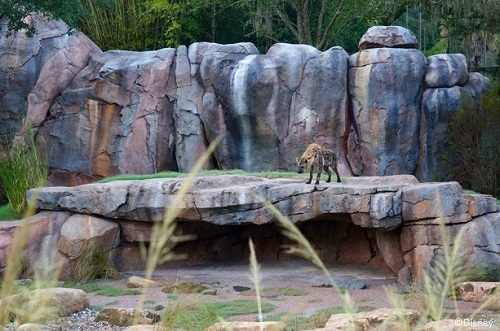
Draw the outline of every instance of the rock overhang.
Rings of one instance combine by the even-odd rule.
[[[345,219],[345,215],[349,215],[352,222],[366,228],[394,229],[403,223],[434,219],[441,217],[457,222],[470,220],[473,216],[467,214],[470,210],[477,214],[477,206],[482,206],[492,213],[497,204],[490,203],[495,199],[488,196],[472,199],[467,197],[458,183],[419,183],[415,176],[403,175],[376,177],[353,177],[345,179],[343,183],[328,183],[322,182],[318,185],[306,185],[302,179],[271,179],[253,176],[220,175],[196,177],[181,200],[175,199],[182,185],[188,184],[186,178],[171,178],[119,181],[89,184],[73,187],[50,187],[30,190],[27,197],[34,199],[37,209],[54,210],[63,210],[76,213],[91,214],[113,219],[120,219],[147,222],[158,222],[163,220],[166,208],[180,208],[178,220],[193,222],[206,222],[219,225],[262,224],[274,222],[274,216],[263,204],[264,200],[270,203],[293,222],[302,222],[314,219]],[[439,195],[441,205],[434,206]]]

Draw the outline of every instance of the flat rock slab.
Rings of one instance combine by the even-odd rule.
[[[405,175],[374,177],[359,177],[347,178],[341,183],[328,183],[322,182],[318,185],[306,185],[303,180],[291,179],[270,179],[251,176],[228,175],[196,177],[184,197],[176,202],[176,196],[183,185],[188,185],[185,178],[173,178],[110,182],[102,184],[90,184],[73,187],[51,187],[29,190],[28,199],[34,199],[39,210],[64,210],[77,213],[97,215],[112,219],[157,222],[162,220],[168,208],[175,208],[178,212],[178,219],[184,221],[201,221],[219,225],[256,224],[264,224],[272,222],[274,217],[269,209],[263,206],[263,200],[272,203],[279,211],[293,222],[306,221],[320,217],[331,219],[346,217],[361,227],[372,228],[392,229],[400,225],[408,214],[408,221],[416,221],[420,217],[427,219],[439,216],[422,210],[433,210],[431,205],[436,195],[442,195],[442,201],[450,206],[447,216],[467,214],[469,202],[458,183],[430,183],[420,184],[413,176]]]

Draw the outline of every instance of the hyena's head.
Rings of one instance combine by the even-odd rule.
[[[309,159],[303,158],[298,158],[297,156],[296,160],[298,168],[298,171],[296,171],[300,174],[303,173],[306,168],[309,168]]]

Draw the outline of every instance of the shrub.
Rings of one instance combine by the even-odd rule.
[[[121,276],[109,259],[108,253],[104,251],[100,246],[92,245],[91,247],[76,259],[75,274],[77,280],[81,282],[87,282],[87,281],[99,278],[107,278],[109,277],[117,279]]]
[[[12,146],[10,152],[0,160],[0,180],[3,184],[5,193],[7,197],[12,210],[16,214],[21,214],[25,212],[27,208],[26,193],[28,189],[44,185],[46,181],[48,172],[47,166],[42,163],[37,151],[34,138],[34,134],[30,126],[25,126],[27,127],[24,139],[18,143]]]
[[[490,92],[482,96],[479,101],[475,101],[471,98],[464,100],[463,107],[452,116],[446,138],[447,147],[440,158],[441,169],[440,180],[455,180],[465,187],[480,192],[500,196],[500,146],[498,142],[500,138],[500,84],[496,83]]]

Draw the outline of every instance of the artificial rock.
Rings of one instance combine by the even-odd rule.
[[[212,261],[239,261],[248,259],[247,241],[250,236],[254,240],[259,258],[266,260],[287,259],[281,248],[282,243],[273,213],[263,205],[263,200],[271,203],[285,216],[298,226],[308,240],[314,243],[320,258],[326,262],[361,263],[380,267],[400,276],[400,282],[419,281],[425,272],[430,272],[442,256],[444,244],[451,243],[461,232],[461,254],[466,267],[481,264],[489,268],[497,266],[500,262],[498,219],[500,214],[495,199],[487,195],[465,194],[457,182],[439,183],[419,183],[415,177],[408,175],[345,178],[342,183],[325,183],[310,185],[295,179],[272,179],[237,175],[197,176],[183,199],[175,205],[177,225],[175,237],[194,236],[194,240],[179,244],[173,253],[187,255],[189,266]],[[102,184],[88,184],[75,187],[50,187],[30,190],[28,194],[40,210],[75,214],[53,233],[53,238],[58,238],[58,249],[69,259],[74,259],[77,254],[70,250],[60,250],[66,239],[66,227],[79,228],[74,219],[95,219],[107,226],[95,237],[107,239],[102,244],[113,251],[114,260],[119,270],[139,270],[145,266],[140,253],[141,243],[150,241],[153,225],[162,221],[185,181],[184,177],[157,179],[116,181]],[[117,229],[109,237],[104,229],[116,229],[122,228],[121,240],[117,242]]]
[[[231,169],[238,168],[250,171],[295,169],[295,160],[311,141],[327,146],[339,154],[341,175],[378,175],[411,174],[428,181],[437,169],[436,153],[443,149],[443,134],[452,113],[461,107],[461,96],[467,93],[476,97],[490,89],[488,78],[476,73],[468,73],[463,54],[438,55],[427,58],[417,49],[417,40],[409,30],[401,27],[372,27],[361,39],[359,52],[350,56],[340,47],[333,47],[322,52],[308,45],[275,44],[263,55],[250,42],[225,45],[203,42],[181,47],[141,52],[116,50],[103,52],[82,33],[67,35],[68,27],[57,21],[43,21],[34,16],[39,34],[29,40],[22,32],[7,36],[3,27],[0,37],[0,147],[4,152],[15,134],[22,136],[21,119],[27,117],[35,129],[37,146],[47,154],[51,185],[77,185],[120,173],[153,173],[166,170],[187,172],[218,136],[222,138],[205,168]],[[1,27],[8,23],[2,18]]]

